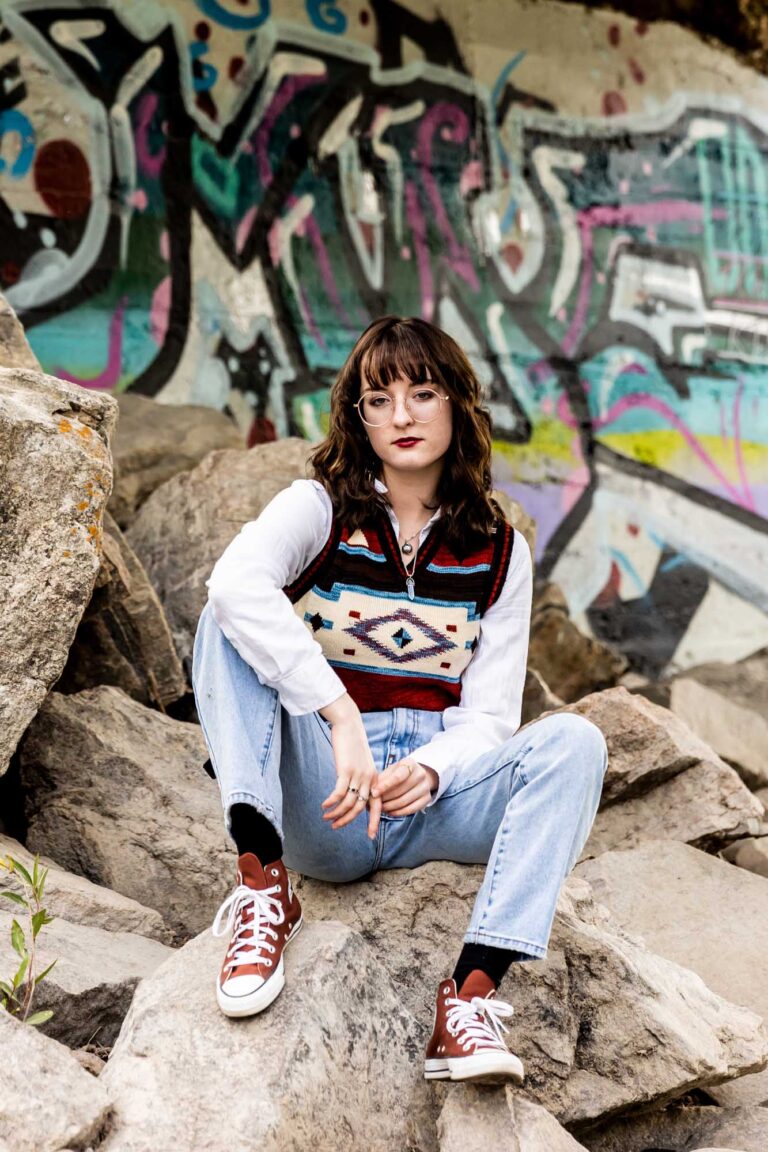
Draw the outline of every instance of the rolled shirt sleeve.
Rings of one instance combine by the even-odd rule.
[[[313,480],[297,480],[270,500],[256,520],[246,523],[216,563],[206,583],[212,614],[225,636],[266,685],[276,690],[282,705],[290,715],[301,715],[323,708],[347,692],[344,683],[325,658],[320,644],[315,640],[283,591],[284,586],[292,582],[319,553],[330,534],[332,511],[330,500],[322,485]]]
[[[530,550],[522,533],[516,532],[507,577],[498,599],[482,616],[477,648],[462,677],[460,703],[443,710],[443,728],[429,742],[411,752],[409,757],[436,771],[440,783],[427,807],[431,806],[477,757],[497,747],[512,736],[520,726],[527,660],[532,598],[532,564]]]

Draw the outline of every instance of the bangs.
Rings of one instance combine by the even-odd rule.
[[[376,390],[384,389],[395,380],[402,377],[413,383],[423,384],[429,381],[443,384],[443,372],[423,339],[414,331],[401,324],[383,331],[379,338],[365,350],[360,362],[360,372],[369,387]]]

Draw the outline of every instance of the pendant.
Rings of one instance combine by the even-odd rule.
[[[410,542],[406,542],[406,543],[402,545],[402,552],[406,554],[410,554],[413,550],[413,546]]]
[[[413,600],[415,596],[415,582],[413,576],[407,576],[406,583],[407,593],[410,600]]]

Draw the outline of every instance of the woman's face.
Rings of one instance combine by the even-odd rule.
[[[406,472],[416,472],[429,467],[444,456],[451,444],[453,424],[450,398],[440,401],[438,417],[428,422],[418,421],[413,414],[421,415],[420,406],[427,402],[426,389],[447,397],[444,388],[432,382],[411,383],[404,377],[399,377],[384,389],[372,392],[363,375],[360,395],[388,396],[392,400],[390,422],[381,426],[363,425],[375,453],[388,468]],[[411,408],[406,407],[406,399],[410,400]]]

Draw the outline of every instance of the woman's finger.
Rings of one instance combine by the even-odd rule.
[[[353,803],[347,813],[339,818],[334,817],[331,826],[334,830],[345,826],[350,823],[362,813],[366,811],[366,803],[364,799],[364,795],[360,795]]]
[[[361,791],[362,782],[357,778],[353,777],[347,785],[334,808],[324,812],[323,819],[331,822],[346,814],[355,804]]]
[[[403,814],[402,810],[406,807],[420,799],[428,797],[431,792],[427,778],[420,781],[407,792],[396,798],[392,798],[388,797],[383,804],[383,810],[390,814]]]

